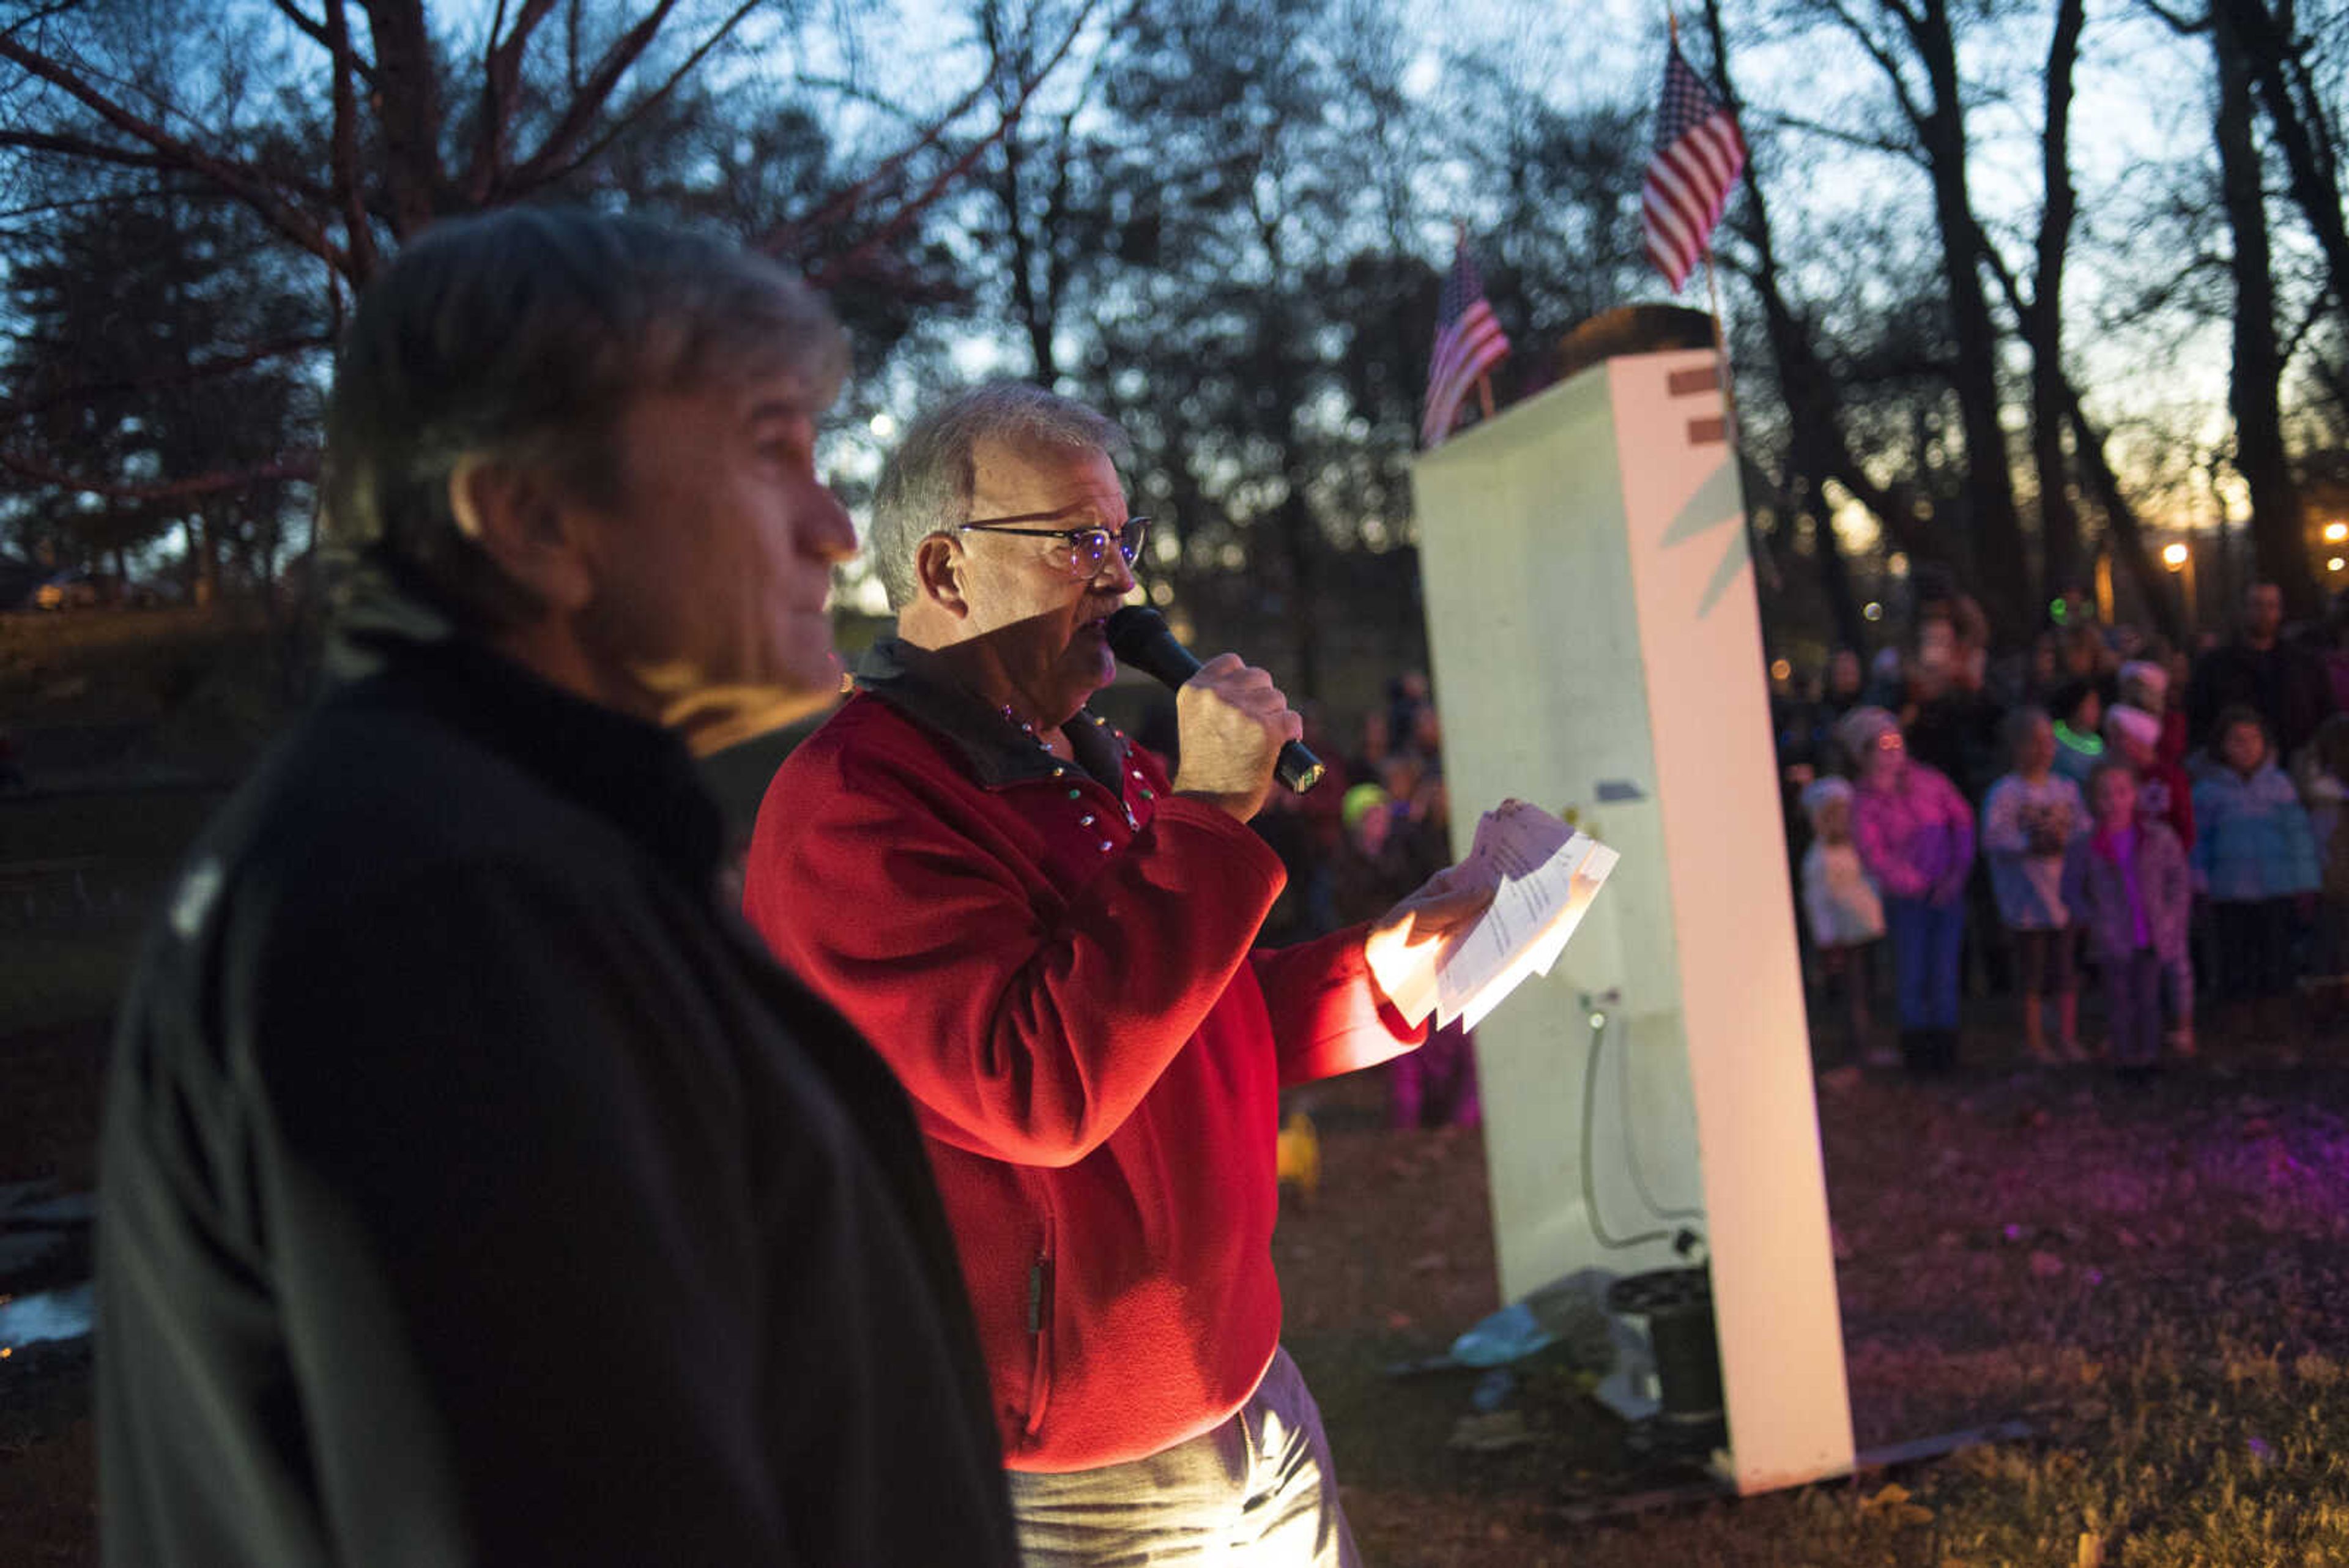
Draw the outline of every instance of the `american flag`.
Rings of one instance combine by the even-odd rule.
[[[1508,352],[1509,344],[1485,299],[1480,275],[1462,240],[1456,244],[1454,261],[1440,292],[1437,327],[1421,431],[1423,446],[1434,447],[1450,433],[1467,389]]]
[[[1656,144],[1643,184],[1641,225],[1647,255],[1676,293],[1709,244],[1710,237],[1746,161],[1746,148],[1733,117],[1713,97],[1673,43],[1666,65]]]

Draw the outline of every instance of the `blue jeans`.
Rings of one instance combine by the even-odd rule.
[[[1883,901],[1894,953],[1899,1020],[1903,1030],[1932,1029],[1955,1030],[1959,1027],[1960,975],[1966,909],[1961,899],[1941,908],[1920,899],[1889,897]]]
[[[1320,1416],[1295,1365],[1283,1348],[1275,1355],[1254,1397],[1217,1428],[1141,1459],[1070,1473],[1006,1472],[1026,1568],[1145,1568],[1155,1563],[1246,1563],[1275,1568],[1360,1568],[1360,1559],[1343,1516]]]

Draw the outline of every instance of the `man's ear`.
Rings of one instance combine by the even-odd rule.
[[[967,618],[972,612],[965,592],[967,565],[961,549],[950,536],[936,533],[924,539],[916,547],[914,562],[917,596],[957,619]]]
[[[574,612],[585,607],[594,597],[595,583],[587,544],[580,535],[578,515],[544,469],[470,454],[460,459],[449,478],[449,499],[459,528],[511,578],[551,611]]]

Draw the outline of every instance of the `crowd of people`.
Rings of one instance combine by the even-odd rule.
[[[1967,996],[2010,991],[2022,1002],[2022,1046],[2038,1063],[2085,1062],[2100,1053],[2126,1077],[2198,1054],[2197,1019],[2220,1009],[2230,1027],[2271,1036],[2297,1027],[2291,995],[2349,986],[2349,835],[2336,834],[2349,778],[2349,604],[2308,627],[2287,628],[2276,584],[2251,584],[2230,633],[2183,649],[2127,625],[2102,625],[2083,595],[2061,597],[2026,659],[1994,660],[1982,611],[1966,597],[1921,583],[1910,635],[1867,665],[1848,648],[1774,693],[1774,717],[1807,947],[1849,1054],[1929,1072],[1955,1064]],[[1898,1023],[1897,1054],[1874,1019],[1883,950],[1889,949]],[[2077,999],[2087,971],[2103,995],[2102,1035],[2084,1033]]]

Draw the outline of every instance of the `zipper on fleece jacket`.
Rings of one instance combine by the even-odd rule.
[[[1043,1214],[1043,1230],[1037,1254],[1027,1274],[1027,1326],[1031,1338],[1032,1366],[1024,1437],[1032,1442],[1039,1435],[1050,1400],[1051,1375],[1050,1340],[1053,1259],[1053,1228],[1051,1212],[1047,1208]]]

